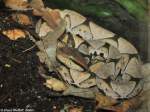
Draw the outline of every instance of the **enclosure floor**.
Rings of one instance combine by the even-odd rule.
[[[59,112],[62,107],[66,104],[70,104],[78,106],[83,106],[85,111],[86,112],[92,112],[94,109],[95,105],[95,101],[88,100],[75,97],[64,97],[58,95],[61,93],[57,93],[50,90],[43,85],[44,79],[39,75],[38,71],[38,67],[40,64],[38,57],[37,58],[36,53],[38,50],[36,47],[26,52],[23,51],[27,49],[34,45],[29,39],[22,39],[15,41],[11,41],[9,40],[5,37],[0,37],[0,109],[5,108],[10,108],[14,109],[21,108],[19,109],[29,108],[34,110],[34,112]]]

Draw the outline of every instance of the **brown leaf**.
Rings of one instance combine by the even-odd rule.
[[[83,112],[83,106],[79,106],[69,105],[64,105],[64,108],[62,110],[61,108],[61,112]]]
[[[47,24],[45,21],[44,23],[40,24],[39,29],[38,28],[35,29],[39,32],[37,32],[40,37],[42,37],[46,36],[49,32],[53,31]],[[37,27],[38,27],[38,25],[40,21],[37,23]]]
[[[12,19],[17,22],[24,25],[31,25],[32,23],[30,19],[27,15],[23,14],[12,14]]]
[[[16,40],[20,38],[25,38],[26,36],[26,32],[20,29],[14,29],[10,30],[6,30],[2,31],[2,34],[6,36],[11,40]]]
[[[33,0],[30,2],[30,6],[35,9],[40,9],[44,8],[43,0]]]
[[[111,110],[117,112],[128,112],[128,110],[136,109],[141,103],[138,97],[134,97],[134,98],[127,100],[124,101],[119,105],[107,107],[104,109],[108,110]]]
[[[68,112],[83,112],[83,107],[70,107]]]
[[[58,10],[54,10],[46,9],[42,11],[43,13],[42,12],[42,17],[47,23],[51,28],[55,29],[59,24],[61,20],[60,14]]]
[[[41,16],[47,23],[52,29],[54,29],[58,26],[61,21],[61,17],[59,11],[60,10],[53,10],[49,8],[44,8],[44,5],[42,0],[32,0],[32,3],[31,1],[30,6],[34,9],[33,12],[34,15]]]
[[[46,52],[49,58],[49,61],[51,61],[52,65],[56,67],[56,55],[57,41],[60,36],[64,33],[66,24],[65,25],[65,21],[62,20],[60,23],[60,25],[56,28],[57,29],[53,31],[48,33],[46,37],[43,39],[44,47],[46,48]]]
[[[63,91],[67,89],[67,86],[64,84],[65,83],[55,78],[51,77],[50,76],[48,80],[47,78],[45,85],[49,88],[55,91]]]
[[[117,100],[114,99],[110,97],[102,95],[101,93],[96,93],[96,97],[97,105],[96,107],[98,108],[102,108],[112,106],[117,103]]]
[[[26,0],[4,0],[5,6],[14,10],[26,10],[29,6],[28,1]]]

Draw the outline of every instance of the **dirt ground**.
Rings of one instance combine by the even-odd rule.
[[[27,52],[24,51],[34,45],[31,40],[27,39],[29,38],[24,39],[20,39],[16,41],[11,41],[6,38],[7,37],[0,36],[0,109],[4,108],[18,108],[22,109],[27,108],[33,109],[36,112],[59,112],[62,107],[66,104],[71,104],[77,106],[83,106],[85,112],[91,112],[93,111],[95,106],[95,102],[90,100],[78,98],[76,97],[66,97],[58,96],[61,94],[52,91],[47,88],[43,85],[44,80],[40,75],[38,72],[38,67],[40,64],[38,57],[36,56],[36,52],[39,50],[35,47]]]

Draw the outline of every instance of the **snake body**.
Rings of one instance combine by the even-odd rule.
[[[119,36],[112,32],[107,30],[91,21],[88,21],[85,17],[74,11],[68,10],[64,10],[59,12],[62,18],[66,23],[65,32],[58,38],[57,42],[57,46],[56,55],[58,65],[57,70],[64,81],[64,82],[77,87],[87,89],[85,88],[96,87],[106,95],[116,99],[130,98],[137,95],[142,91],[143,83],[141,72],[141,66],[142,64],[138,52],[134,46],[129,42],[122,37]],[[47,52],[47,53],[50,58],[51,53]],[[51,48],[47,47],[46,51]]]

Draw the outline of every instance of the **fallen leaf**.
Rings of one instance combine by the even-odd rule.
[[[58,38],[64,33],[65,29],[65,27],[66,25],[64,20],[62,20],[60,24],[56,29],[55,31],[49,32],[45,38],[43,40],[44,47],[46,48],[46,54],[47,52],[46,56],[47,54],[49,58],[49,62],[50,60],[51,62],[54,67],[58,66],[56,64],[56,56],[57,42]]]
[[[73,107],[69,108],[69,111],[67,112],[83,112],[83,107]]]
[[[61,19],[60,14],[58,10],[54,10],[46,9],[42,11],[43,13],[42,12],[42,17],[52,29],[55,29],[60,23]]]
[[[67,105],[65,105],[63,109],[60,110],[60,112],[83,112],[83,107],[81,106]]]
[[[30,5],[34,10],[33,9],[33,14],[37,15],[35,16],[40,16],[46,21],[50,28],[52,28],[53,31],[51,31],[43,38],[41,38],[43,44],[42,44],[44,47],[45,48],[43,52],[45,52],[45,55],[47,55],[49,59],[49,60],[52,64],[54,69],[55,67],[56,69],[57,64],[56,59],[56,55],[57,41],[60,36],[64,33],[66,26],[66,22],[62,19],[58,10],[52,10],[49,8],[45,8],[42,0],[36,0],[38,1],[33,0],[30,4]],[[38,46],[39,48],[42,46]]]
[[[33,9],[33,14],[37,16],[41,16],[53,30],[54,29],[60,24],[62,17],[61,19],[60,12],[59,11],[55,9],[53,10],[49,8],[45,8],[42,0],[32,0],[30,4],[30,5]]]
[[[4,0],[5,6],[14,10],[26,10],[29,6],[28,0]]]
[[[138,97],[134,97],[134,98],[126,100],[125,100],[119,105],[106,107],[106,108],[104,109],[113,111],[118,112],[126,112],[131,111],[132,112],[132,110],[137,108],[141,103],[141,102]]]
[[[6,30],[2,31],[2,34],[6,36],[11,40],[16,40],[20,38],[25,38],[26,36],[26,32],[20,29],[13,29],[9,30]]]
[[[55,78],[51,77],[50,77],[45,81],[47,82],[43,84],[47,86],[45,87],[47,87],[55,91],[63,91],[67,89],[67,86],[64,84],[65,83]]]
[[[43,35],[43,37],[47,35],[50,31],[54,31],[46,24],[48,23],[45,22],[41,24],[39,30],[40,31],[36,33],[39,33],[39,36],[42,37]]]
[[[17,22],[23,25],[31,25],[32,23],[30,19],[27,15],[23,14],[19,13],[21,14],[12,14],[12,19]]]
[[[102,108],[112,106],[117,103],[117,100],[114,99],[110,97],[106,96],[104,96],[104,95],[100,93],[96,93],[96,98],[97,104],[96,108]]]
[[[30,6],[35,9],[40,9],[44,8],[44,5],[42,0],[33,0],[30,2]]]

